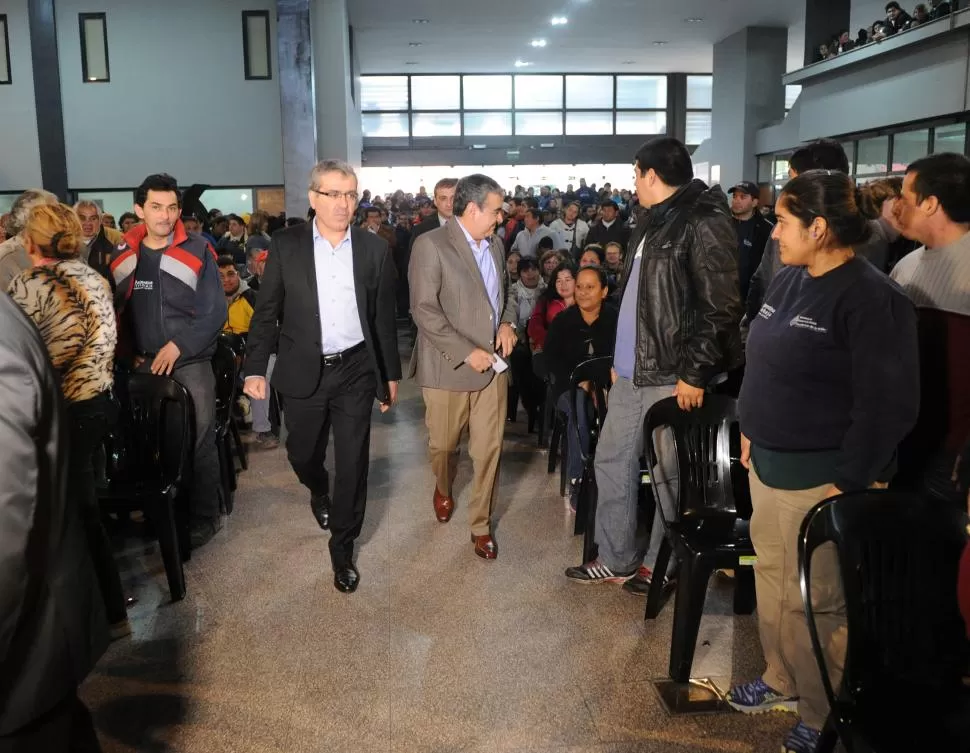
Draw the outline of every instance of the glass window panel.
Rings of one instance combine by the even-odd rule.
[[[613,108],[613,76],[575,75],[566,75],[566,107],[587,109],[598,108]],[[568,132],[568,119],[567,121],[567,134]]]
[[[789,178],[789,159],[790,155],[785,155],[783,156],[776,156],[774,164],[774,180],[777,182],[786,182]]]
[[[888,164],[889,136],[880,136],[872,138],[860,140],[858,144],[857,166],[856,173],[862,175],[881,173],[886,173]]]
[[[689,75],[686,77],[687,95],[686,100],[688,109],[712,109],[712,87],[713,77],[708,75]]]
[[[667,109],[667,76],[618,76],[616,84],[616,108],[621,109]]]
[[[666,111],[618,111],[616,118],[616,135],[654,135],[666,133]]]
[[[520,109],[559,109],[563,108],[562,95],[563,76],[559,75],[515,75],[515,108]]]
[[[490,109],[495,110],[512,109],[512,75],[465,75],[463,79],[464,93],[464,109]]]
[[[411,76],[411,107],[415,110],[457,110],[460,106],[460,76]]]
[[[391,138],[398,137],[408,138],[409,134],[408,113],[364,113],[362,117],[362,136],[367,137]]]
[[[892,172],[903,172],[913,162],[927,155],[929,138],[929,128],[915,131],[895,134],[894,138]]]
[[[966,135],[966,124],[960,123],[935,128],[933,153],[953,152],[960,154],[964,154]]]
[[[110,81],[106,32],[106,18],[104,13],[88,14],[82,12],[79,16],[81,33],[82,61],[82,70],[83,80],[87,82],[106,82]]]
[[[566,112],[566,135],[613,135],[613,111],[583,112]]]
[[[687,112],[686,117],[685,140],[687,145],[698,145],[711,137],[711,132],[712,116],[711,112]]]
[[[786,111],[790,110],[801,93],[802,87],[799,85],[785,85],[785,109]]]
[[[517,135],[563,135],[562,112],[524,112],[520,111],[515,113],[515,129]]]
[[[271,69],[269,43],[269,11],[243,11],[244,37],[244,70],[246,79],[271,79]]]
[[[507,136],[512,135],[512,117],[511,112],[477,112],[471,113],[465,112],[464,117],[464,132],[466,136]]]
[[[408,110],[408,81],[407,76],[361,76],[361,106],[364,111],[399,110]]]
[[[438,113],[422,113],[412,113],[412,128],[414,137],[461,136],[460,114],[456,112]]]

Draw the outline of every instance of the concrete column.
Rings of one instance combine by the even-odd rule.
[[[728,187],[741,180],[756,180],[757,170],[755,139],[758,129],[784,119],[784,88],[782,77],[786,70],[787,28],[748,27],[714,45],[713,59],[713,92],[712,137],[694,156],[709,162],[713,173],[715,165],[720,167],[720,183]]]
[[[68,200],[68,182],[65,138],[60,80],[59,61],[56,37],[54,0],[31,0],[28,4],[30,41],[41,172],[43,187],[55,194],[63,201]]]
[[[277,21],[279,72],[281,105],[285,206],[287,216],[305,216],[307,209],[307,178],[316,158],[316,120],[313,95],[313,46],[311,37],[310,0],[277,0]]]
[[[851,0],[805,0],[805,23],[804,64],[808,65],[816,61],[817,53],[819,45],[829,40],[843,30],[848,29],[854,40],[856,34],[850,27]],[[877,18],[884,14],[882,10],[884,3],[880,2],[878,6],[879,11],[873,18]]]
[[[358,66],[351,61],[350,27],[346,0],[311,0],[311,30],[313,45],[314,98],[317,132],[316,151],[318,158],[332,158],[345,160],[356,167],[361,166],[362,146],[361,119],[359,107]]]

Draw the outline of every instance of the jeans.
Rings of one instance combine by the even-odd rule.
[[[583,471],[583,465],[582,456],[589,454],[590,438],[590,430],[587,410],[588,394],[582,390],[577,390],[575,404],[570,399],[570,392],[566,391],[560,395],[557,401],[557,408],[567,415],[567,427],[565,439],[567,448],[567,476],[572,484],[578,484]],[[579,440],[577,443],[577,431]]]
[[[94,459],[107,432],[117,420],[118,407],[107,391],[91,399],[69,404],[67,408],[69,423],[69,456],[67,474],[67,490],[76,505],[85,533],[94,568],[105,605],[108,622],[114,624],[126,620],[126,603],[119,574],[108,536],[102,524],[96,490]]]
[[[270,420],[270,396],[268,392],[266,399],[258,400],[250,397],[253,430],[258,434],[271,432],[272,428]],[[269,358],[267,370],[265,377],[268,385],[271,380],[276,361],[276,354],[271,354]]]
[[[640,482],[640,457],[644,454],[643,425],[646,413],[653,404],[672,395],[673,386],[637,387],[629,380],[621,377],[617,379],[609,395],[609,409],[597,447],[595,464],[598,498],[595,525],[595,538],[599,551],[599,560],[615,572],[634,572],[641,564],[654,562],[664,535],[657,509],[648,546],[637,538],[638,493]],[[670,519],[674,516],[678,489],[677,459],[671,431],[662,431],[658,444],[658,465],[652,469],[651,477],[665,515]]]

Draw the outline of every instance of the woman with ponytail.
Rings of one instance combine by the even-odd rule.
[[[120,578],[107,535],[102,525],[95,487],[94,458],[106,433],[116,418],[116,405],[112,398],[114,355],[117,338],[115,315],[109,283],[81,259],[82,231],[78,218],[70,207],[57,204],[34,207],[30,212],[23,235],[32,267],[13,280],[8,291],[11,297],[36,324],[45,343],[65,400],[69,431],[68,502],[75,505],[84,528],[110,625],[112,639],[131,633]]]
[[[771,236],[778,240],[783,268],[774,276],[757,317],[751,322],[739,408],[742,443],[741,462],[748,468],[753,508],[750,531],[758,559],[755,568],[760,635],[768,667],[761,678],[730,690],[727,701],[740,711],[797,710],[801,718],[786,740],[783,751],[813,752],[829,710],[820,675],[812,651],[798,583],[797,538],[802,519],[819,501],[841,493],[885,485],[894,473],[896,447],[915,425],[920,400],[916,310],[901,289],[852,249],[864,243],[872,231],[853,181],[843,173],[810,169],[787,183],[776,206],[778,221]],[[823,547],[813,558],[812,599],[833,685],[838,686],[846,648],[844,603],[835,552]]]

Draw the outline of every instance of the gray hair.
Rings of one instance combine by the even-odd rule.
[[[56,205],[60,203],[58,199],[54,194],[43,189],[28,189],[17,198],[12,205],[7,223],[7,233],[9,237],[20,234],[26,226],[31,209],[40,205]]]
[[[319,179],[324,175],[328,173],[335,172],[339,173],[347,177],[351,177],[357,180],[357,176],[353,167],[347,162],[340,160],[329,159],[318,162],[311,171],[309,179],[309,190],[316,190],[319,184]]]
[[[82,208],[93,209],[96,211],[98,217],[100,218],[103,214],[101,207],[96,202],[89,200],[80,200],[72,207],[77,214]]]
[[[505,193],[501,186],[493,179],[483,174],[474,174],[463,177],[458,181],[454,200],[454,214],[459,217],[463,215],[469,203],[473,203],[483,210],[488,196],[492,194],[500,195],[504,199]]]

